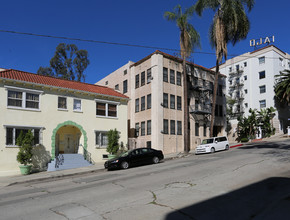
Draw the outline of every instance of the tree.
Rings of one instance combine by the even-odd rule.
[[[214,47],[216,51],[216,64],[214,85],[214,89],[212,107],[211,122],[210,133],[213,137],[213,129],[215,117],[216,97],[218,81],[219,73],[219,66],[223,58],[226,60],[227,58],[227,45],[230,41],[234,45],[239,41],[246,38],[250,27],[250,23],[247,16],[245,12],[244,5],[250,11],[254,5],[254,0],[197,0],[195,6],[195,10],[200,17],[205,9],[212,9],[215,13],[209,32],[210,40],[212,47]]]
[[[262,137],[269,137],[275,133],[275,129],[273,126],[272,119],[274,118],[276,109],[272,107],[269,108],[263,109],[262,108],[259,112],[258,110],[258,123],[262,130]]]
[[[78,50],[77,46],[73,44],[60,43],[56,48],[56,52],[50,61],[50,67],[40,67],[37,72],[38,74],[42,75],[55,76],[61,78],[70,80],[85,81],[85,77],[84,72],[90,62],[89,63],[88,56],[88,52],[85,50]]]
[[[164,17],[169,21],[175,22],[178,27],[180,31],[180,48],[181,56],[183,60],[183,92],[184,100],[183,98],[184,108],[184,118],[183,122],[184,134],[184,151],[188,153],[190,149],[189,144],[188,123],[189,117],[188,104],[187,83],[186,60],[190,55],[195,47],[200,47],[200,38],[199,34],[192,25],[188,23],[194,11],[194,7],[193,6],[185,10],[184,14],[180,5],[174,6],[173,12],[168,11],[164,13]]]
[[[116,129],[114,129],[109,130],[107,135],[108,139],[107,153],[108,151],[111,154],[116,154],[118,152],[119,148],[119,137],[120,139],[119,133]]]
[[[289,105],[290,103],[290,70],[285,70],[280,72],[280,75],[276,75],[277,82],[274,87],[275,94],[275,98],[279,103]]]

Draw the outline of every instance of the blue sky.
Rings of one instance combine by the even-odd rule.
[[[1,2],[0,30],[7,30],[40,34],[70,37],[100,41],[114,42],[175,49],[179,49],[179,32],[177,26],[173,23],[166,21],[163,17],[164,11],[171,11],[175,5],[180,4],[185,8],[196,2],[192,0],[148,0],[144,1],[128,0],[108,0],[104,1],[94,0],[77,1],[73,0],[52,0],[48,1],[30,0],[10,0]],[[136,62],[156,50],[151,49],[84,42],[20,35],[0,32],[0,68],[15,69],[36,73],[40,66],[49,66],[49,61],[53,56],[57,45],[62,42],[76,44],[79,49],[86,49],[89,54],[90,64],[86,70],[86,82],[94,83],[113,71],[125,64],[130,60]],[[285,52],[290,53],[290,41],[289,14],[290,2],[283,0],[272,1],[268,0],[256,0],[255,6],[249,15],[251,26],[247,39],[238,43],[233,48],[230,44],[227,50],[229,54],[237,55],[254,50],[249,45],[250,39],[275,35],[275,45]],[[215,66],[215,53],[209,44],[208,35],[208,29],[212,20],[213,12],[207,11],[200,17],[194,15],[191,21],[200,34],[202,49],[196,49],[193,58],[195,63],[209,68]],[[173,53],[172,51],[162,50],[167,53]]]

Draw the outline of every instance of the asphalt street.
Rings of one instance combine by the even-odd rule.
[[[0,188],[0,219],[14,219],[80,219],[84,220],[95,219],[211,219],[289,219],[290,213],[290,140],[280,141],[281,142],[257,143],[212,154],[200,155],[191,155],[186,157],[166,161],[160,164],[131,168],[127,170],[105,171],[72,176],[67,178],[61,178],[13,185]]]

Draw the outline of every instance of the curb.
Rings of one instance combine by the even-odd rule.
[[[236,144],[238,145],[233,145],[229,147],[232,148],[243,146],[245,144]]]

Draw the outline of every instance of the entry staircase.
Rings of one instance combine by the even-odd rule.
[[[92,165],[92,161],[90,162],[84,158],[84,155],[80,154],[59,154],[57,157],[48,164],[48,168],[47,170],[48,172],[53,171],[71,169],[83,167],[86,167]]]

